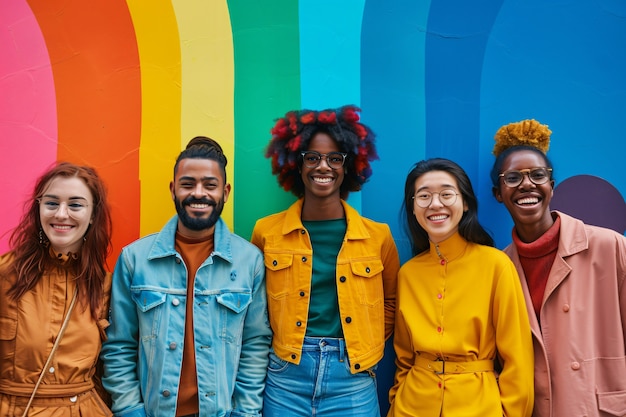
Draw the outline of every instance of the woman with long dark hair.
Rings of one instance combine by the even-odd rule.
[[[390,390],[391,407],[388,415],[393,417],[426,416],[526,417],[531,415],[533,403],[533,357],[529,326],[519,279],[513,265],[504,253],[492,247],[494,241],[478,222],[476,198],[469,177],[459,165],[447,159],[437,158],[417,162],[406,178],[402,213],[412,242],[414,257],[402,266],[398,275],[397,306],[394,339],[397,367],[394,386]],[[493,368],[497,358],[499,365],[499,378]]]

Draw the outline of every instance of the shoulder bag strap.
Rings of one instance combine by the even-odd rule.
[[[78,289],[78,285],[76,285],[71,303],[66,314],[63,322],[53,346],[51,351],[44,366],[43,367],[39,377],[24,411],[22,417],[26,417],[33,400],[40,384],[43,379],[45,373],[49,366],[58,347],[63,335],[66,328],[69,322],[70,316],[76,302]]]

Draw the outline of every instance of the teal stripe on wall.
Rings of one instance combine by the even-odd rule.
[[[317,1],[300,1],[300,35],[302,107],[317,110],[337,107],[347,104],[360,105],[360,85],[361,25],[365,0],[355,0],[340,2],[332,0],[321,0]],[[361,193],[351,193],[347,201],[357,210],[361,211]]]

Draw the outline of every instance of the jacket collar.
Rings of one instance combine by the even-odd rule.
[[[155,239],[148,255],[148,260],[159,258],[178,255],[175,249],[175,237],[178,221],[178,216],[174,215],[165,225],[157,235]],[[220,218],[215,225],[214,240],[214,250],[212,255],[219,256],[228,262],[232,262],[233,256],[232,257],[231,234],[225,222]]]
[[[346,217],[347,226],[346,235],[347,240],[357,240],[370,238],[370,234],[364,224],[363,219],[360,214],[343,200],[341,201]],[[301,214],[304,200],[301,197],[286,210],[285,218],[282,230],[283,236],[295,231],[304,229],[301,218]]]
[[[559,256],[566,257],[582,251],[588,249],[589,245],[588,238],[585,229],[584,223],[580,220],[558,211],[552,211],[561,219],[560,238],[560,243],[558,251]]]

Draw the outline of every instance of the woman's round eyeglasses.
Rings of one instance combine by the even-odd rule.
[[[439,192],[420,191],[413,196],[414,201],[416,205],[422,208],[428,208],[432,203],[434,194],[437,194],[441,204],[447,207],[454,205],[456,203],[458,195],[455,190],[450,189],[446,190],[443,190]]]
[[[552,168],[538,167],[539,168],[534,168],[519,170],[510,170],[499,174],[499,177],[503,178],[504,183],[509,187],[518,187],[523,181],[525,174],[529,177],[530,181],[536,185],[541,185],[547,183],[551,177]]]
[[[319,166],[322,159],[325,159],[328,166],[332,169],[340,169],[343,165],[347,156],[347,153],[335,152],[330,152],[326,154],[321,154],[315,151],[302,151],[301,154],[303,161],[304,165],[308,168],[315,168]]]
[[[61,201],[57,199],[49,198],[45,197],[37,200],[40,206],[41,213],[46,216],[50,216],[55,215],[62,205],[65,205],[67,213],[72,216],[77,215],[83,215],[86,211],[88,204],[80,200]]]

